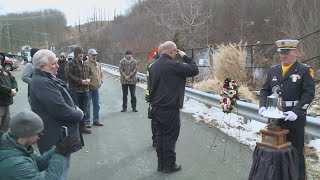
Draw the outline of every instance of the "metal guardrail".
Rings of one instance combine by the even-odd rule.
[[[249,119],[261,122],[267,124],[268,120],[267,118],[259,116],[258,114],[259,106],[255,104],[250,103],[241,101],[237,101],[237,114],[244,117],[245,119]],[[185,96],[211,106],[215,107],[220,108],[220,96],[208,93],[190,88],[186,87],[185,90]],[[308,135],[310,139],[311,138],[320,138],[320,119],[308,116],[307,115],[306,135]],[[142,73],[137,73],[137,77],[146,81],[146,75]],[[102,65],[112,69],[118,70],[117,66],[110,65],[101,63]]]

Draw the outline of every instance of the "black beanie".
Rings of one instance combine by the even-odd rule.
[[[37,48],[32,48],[30,51],[30,55],[32,59],[34,55],[38,50],[41,50]]]
[[[81,46],[77,46],[76,48],[75,46],[73,53],[74,51],[74,58],[77,58],[78,54],[79,54],[84,52],[82,47]]]

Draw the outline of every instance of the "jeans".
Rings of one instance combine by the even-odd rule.
[[[88,95],[88,99],[86,115],[85,118],[86,116],[86,123],[90,123],[90,120],[91,102],[92,100],[93,108],[93,122],[99,122],[99,112],[100,108],[99,103],[99,93],[98,89],[96,90],[90,90]]]
[[[128,92],[128,88],[130,89],[131,101],[131,105],[134,110],[136,107],[137,100],[135,95],[136,85],[134,84],[122,84],[123,100],[123,106],[122,104],[123,109],[127,109],[127,100]]]
[[[86,113],[85,113],[87,108],[88,98],[88,93],[87,91],[83,92],[78,92],[71,90],[70,89],[70,94],[76,106],[78,106],[83,112],[85,114],[83,119],[79,122],[80,126],[80,128],[84,128],[85,126]]]

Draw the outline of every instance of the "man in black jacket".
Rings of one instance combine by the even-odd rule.
[[[65,70],[66,64],[69,62],[66,60],[66,56],[64,52],[60,53],[58,62],[59,68],[57,74],[57,78],[58,78],[67,83],[67,79],[66,77]]]
[[[286,140],[290,141],[297,151],[299,156],[299,180],[305,179],[305,170],[304,147],[304,139],[306,120],[306,115],[307,109],[314,98],[315,94],[315,89],[314,72],[312,68],[302,63],[297,60],[297,50],[296,50],[299,40],[284,39],[286,40],[278,40],[276,43],[281,60],[281,64],[276,65],[271,67],[267,75],[267,78],[260,92],[260,106],[259,113],[260,115],[266,110],[267,96],[271,95],[273,87],[280,87],[280,95],[283,101],[283,110],[286,117],[278,121],[279,126],[284,129],[289,129],[289,133]]]
[[[14,103],[13,102],[13,98],[16,94],[18,90],[17,87],[17,83],[15,79],[16,78],[11,75],[11,73],[3,68],[3,65],[5,58],[4,56],[2,59],[1,57],[0,77],[0,131],[4,132],[8,130],[9,126],[10,116],[9,106]]]
[[[175,147],[180,131],[180,111],[179,109],[183,107],[184,95],[186,81],[186,77],[191,77],[197,75],[199,72],[197,65],[192,59],[187,56],[185,52],[178,50],[175,43],[170,41],[168,41],[163,44],[163,54],[158,60],[154,62],[150,69],[150,76],[149,80],[150,90],[150,103],[152,103],[153,109],[153,120],[157,122],[156,131],[156,148],[158,160],[158,171],[166,173],[175,172],[181,170],[181,165],[176,165],[176,158]],[[183,62],[173,60],[177,54],[178,52],[183,58]]]

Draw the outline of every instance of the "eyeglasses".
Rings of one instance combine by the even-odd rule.
[[[66,58],[64,56],[60,56],[60,58]]]
[[[43,134],[44,133],[40,132],[38,133],[37,134],[38,138],[39,137],[43,136]]]

